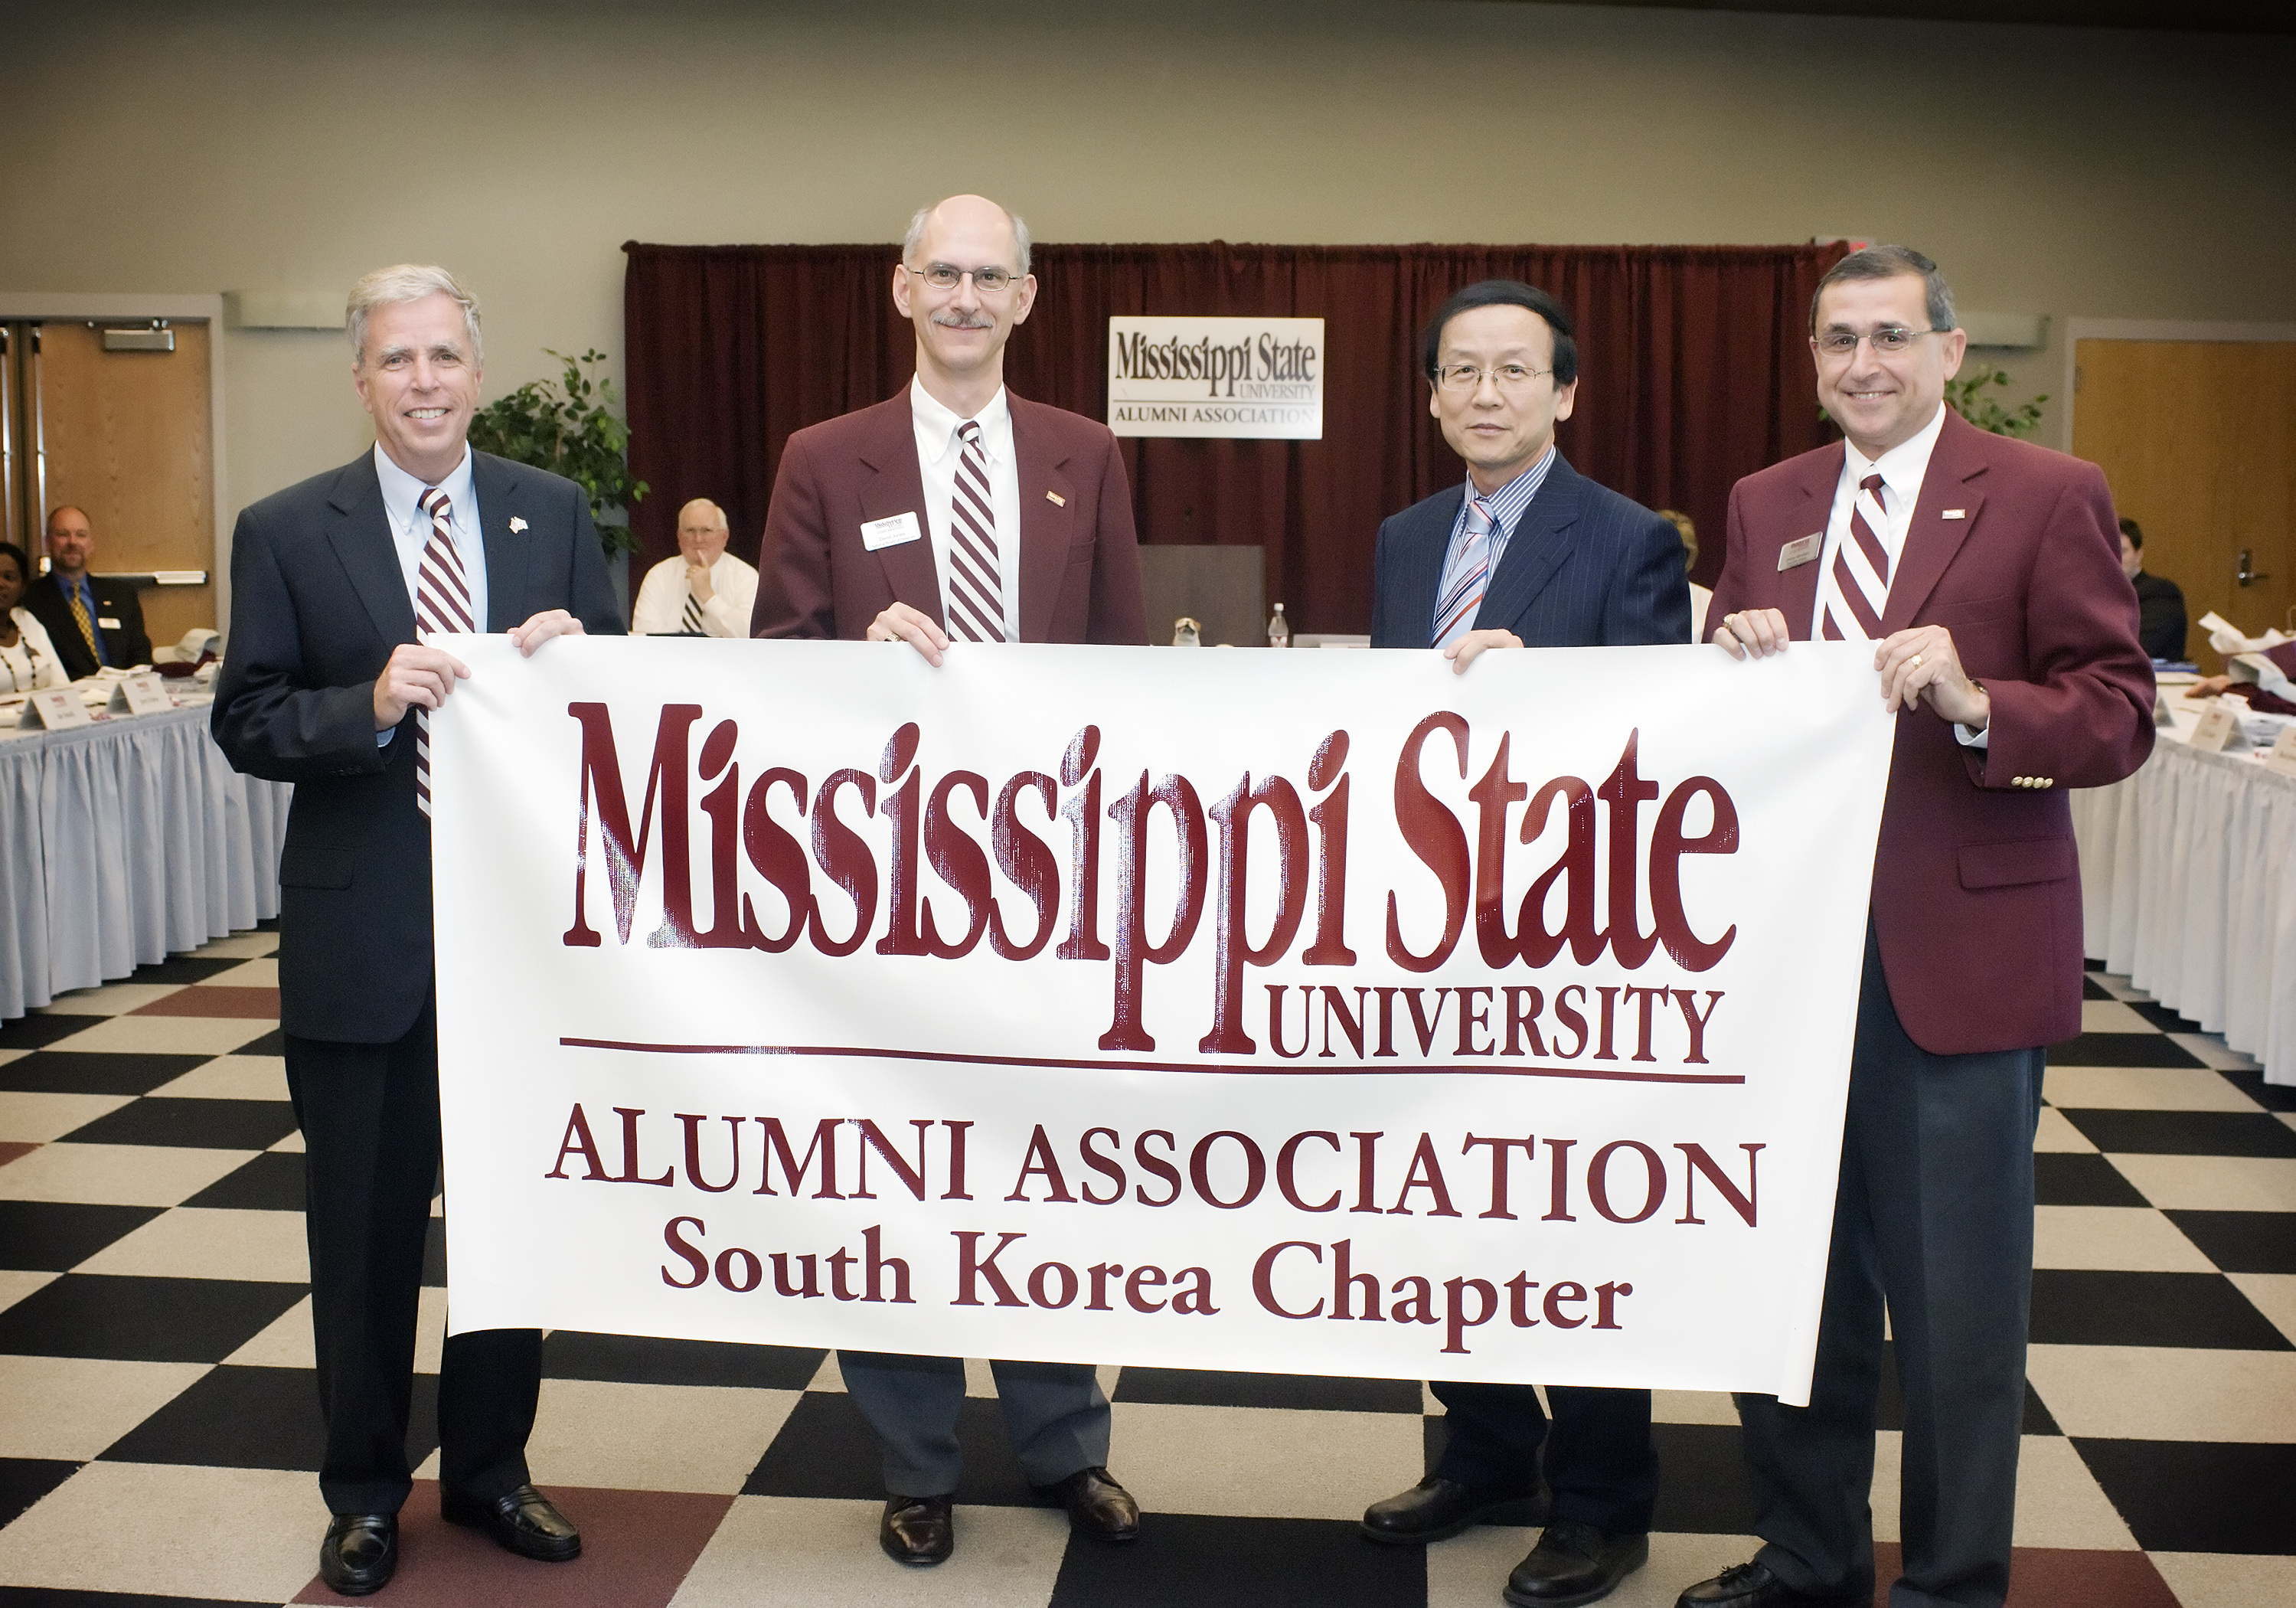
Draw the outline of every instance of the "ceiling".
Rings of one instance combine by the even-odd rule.
[[[2290,0],[1655,0],[1663,8],[1761,12],[2227,33],[2296,35],[2296,4]],[[1651,5],[1654,0],[1570,0],[1572,4]]]

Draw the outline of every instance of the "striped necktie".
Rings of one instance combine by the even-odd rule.
[[[1434,617],[1433,646],[1447,648],[1471,629],[1486,587],[1490,564],[1490,547],[1495,521],[1488,505],[1480,495],[1469,498],[1465,517],[1465,539],[1452,551],[1445,569]]]
[[[958,427],[963,447],[955,474],[950,527],[950,572],[947,587],[949,624],[954,634],[969,641],[1004,642],[1011,639],[1005,620],[996,524],[980,423],[969,419]]]
[[[426,642],[433,635],[475,632],[469,588],[460,556],[451,537],[451,502],[439,488],[426,488],[418,500],[418,506],[430,517],[430,531],[419,564],[415,604],[417,636]],[[427,817],[430,813],[430,710],[418,708],[416,739],[416,791],[418,806]]]
[[[703,634],[705,630],[701,604],[693,595],[689,581],[689,588],[686,598],[682,620],[683,628],[687,632],[694,634]]]
[[[1886,547],[1875,532],[1877,524],[1886,525],[1886,512],[1881,500],[1884,480],[1878,472],[1864,477],[1852,505],[1847,538],[1840,545],[1824,586],[1821,636],[1826,640],[1881,639],[1892,561]]]

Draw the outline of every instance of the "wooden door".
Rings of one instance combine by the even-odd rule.
[[[2296,591],[2296,342],[2194,342],[2084,339],[2078,343],[2073,451],[2105,470],[2118,513],[2136,520],[2145,534],[2144,568],[2179,584],[2188,604],[2188,651],[2208,672],[2222,668],[2197,622],[2211,609],[2251,636],[2272,627],[2295,630],[2289,611]],[[2238,579],[2241,550],[2251,553],[2251,568],[2265,576],[2243,586]]]
[[[140,595],[149,634],[155,646],[176,643],[192,627],[217,627],[209,328],[203,324],[176,323],[174,352],[104,351],[100,324],[51,322],[41,326],[37,364],[39,429],[45,455],[46,506],[72,504],[86,512],[95,541],[91,570],[104,574],[203,570],[210,578],[202,587],[154,587]]]

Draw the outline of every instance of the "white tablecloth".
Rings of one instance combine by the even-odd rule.
[[[94,985],[277,915],[277,864],[292,788],[242,776],[232,770],[206,732],[209,709],[202,703],[146,718],[118,718],[71,731],[12,735],[0,742],[0,894],[9,914],[0,924],[0,1018],[19,1016],[66,990]]]
[[[2077,792],[2070,798],[2081,869],[2087,953],[2263,1065],[2267,1082],[2296,1086],[2296,778],[2272,773],[2247,753],[2198,752],[2185,741],[2196,717],[2179,699],[2177,728],[2161,728],[2152,757],[2136,775],[2111,787]]]

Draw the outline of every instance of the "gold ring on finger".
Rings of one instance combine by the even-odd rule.
[[[1908,661],[1908,669],[1918,669],[1923,662],[1923,657],[1919,654],[1915,654]]]

